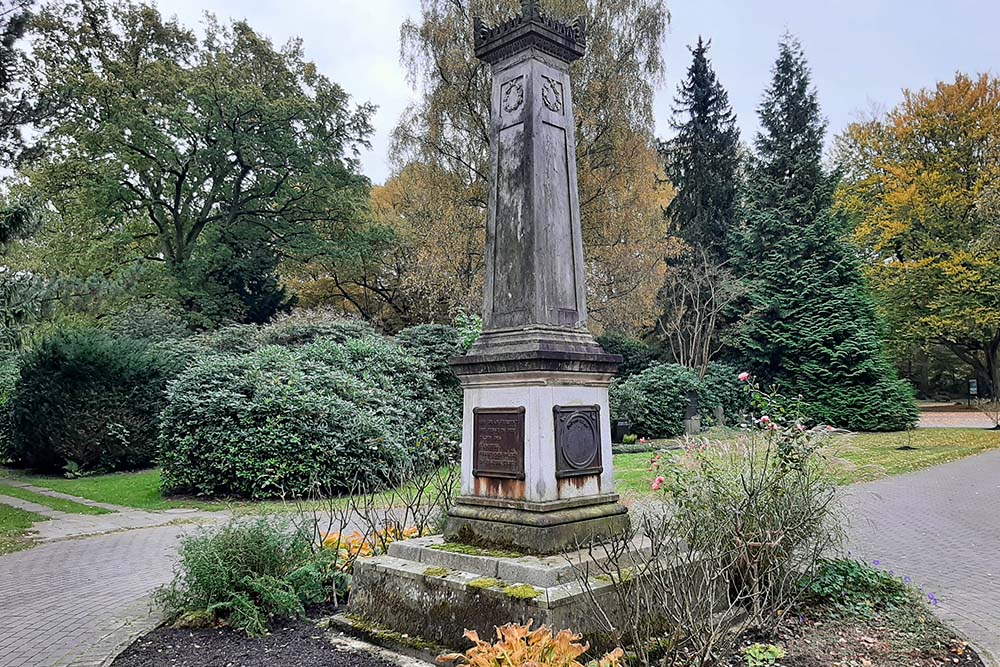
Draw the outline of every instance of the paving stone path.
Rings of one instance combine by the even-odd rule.
[[[181,510],[149,512],[98,503],[5,479],[0,483],[20,486],[44,495],[64,498],[110,510],[109,514],[89,515],[63,513],[35,503],[0,494],[0,502],[43,515],[49,519],[35,524],[35,539],[41,544],[26,551],[0,556],[0,667],[96,666],[105,664],[138,636],[159,623],[159,615],[150,607],[150,592],[170,580],[179,536],[195,528],[195,522],[219,520],[220,514]]]
[[[31,509],[52,517],[36,525],[49,541],[29,550],[0,557],[0,667],[104,665],[136,637],[157,624],[159,618],[149,605],[149,593],[170,579],[179,537],[194,526],[176,521],[186,515],[167,512],[147,512],[109,507],[114,513],[97,516],[68,515],[37,506]],[[845,498],[851,520],[850,539],[853,554],[907,577],[940,600],[939,614],[995,662],[1000,654],[1000,450],[910,474],[852,487]],[[189,518],[220,517],[216,514],[191,513]],[[1,502],[23,503],[0,495]],[[66,539],[68,534],[92,536]]]
[[[976,647],[990,654],[994,665],[1000,665],[1000,497],[1000,450],[913,473],[852,487],[845,501],[851,518],[850,535],[853,553],[901,576],[908,576],[928,594],[932,594],[940,601],[937,611],[944,620],[968,637]]]

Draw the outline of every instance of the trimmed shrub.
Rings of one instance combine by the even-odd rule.
[[[182,538],[179,563],[173,582],[156,592],[156,599],[164,608],[167,618],[182,626],[203,626],[222,622],[251,636],[266,635],[271,621],[278,618],[301,617],[305,611],[305,604],[322,602],[335,596],[346,585],[346,576],[337,570],[328,550],[314,550],[311,540],[301,532],[290,530],[287,523],[266,519],[259,519],[249,522],[232,522],[224,527]]]
[[[214,352],[225,353],[248,353],[260,348],[260,333],[261,327],[255,325],[233,324],[218,329],[204,336],[206,346]]]
[[[620,334],[607,334],[597,338],[597,342],[602,346],[605,351],[611,354],[618,354],[623,357],[623,361],[618,370],[619,377],[628,378],[639,373],[657,363],[657,351],[653,347],[642,341]]]
[[[379,336],[374,329],[367,321],[339,316],[326,310],[296,312],[278,319],[260,329],[260,344],[290,347],[305,345],[320,340],[338,343],[344,343],[348,341]]]
[[[751,403],[750,396],[745,383],[740,381],[738,377],[740,372],[736,367],[720,362],[712,362],[708,366],[700,384],[699,394],[701,402],[703,424],[714,424],[714,411],[716,407],[722,407],[727,424],[731,426],[738,423],[740,419],[751,412]]]
[[[24,355],[11,407],[13,432],[12,457],[18,464],[50,472],[59,470],[71,462],[84,471],[108,471],[146,467],[155,459],[157,418],[165,402],[164,391],[167,380],[175,371],[148,343],[125,338],[117,338],[98,330],[82,329],[56,333],[42,340],[36,348]]]
[[[280,318],[270,324],[262,326],[235,324],[223,327],[205,336],[207,346],[215,351],[225,353],[248,353],[269,345],[288,347],[298,347],[320,340],[324,340],[339,343],[365,338],[379,337],[370,324],[362,320],[347,318],[321,310],[297,312]]]
[[[610,395],[612,419],[628,419],[632,424],[632,430],[640,435],[653,438],[665,438],[676,437],[684,433],[684,420],[691,393],[700,393],[699,375],[692,370],[678,364],[657,364],[627,379],[613,382],[610,389]]]
[[[454,455],[457,426],[460,422],[423,363],[384,338],[364,338],[338,344],[324,339],[296,349],[271,346],[246,355],[206,358],[195,363],[171,385],[160,429],[164,489],[207,496],[230,496],[254,498],[306,496],[317,484],[328,490],[345,491],[360,483],[369,487],[397,481],[401,473],[418,465],[437,465],[441,458]]]
[[[455,392],[442,390],[424,362],[387,338],[372,337],[336,344],[328,340],[321,340],[301,349],[303,355],[349,374],[367,390],[351,399],[362,409],[368,410],[387,424],[390,430],[388,439],[404,444],[407,449],[420,448],[422,458],[428,455],[421,444],[437,440],[431,434],[443,434],[448,442],[453,443],[458,437],[461,424],[461,397]],[[437,452],[446,458],[448,452]],[[436,466],[437,461],[426,461]]]
[[[401,346],[426,363],[428,367],[442,386],[460,386],[448,363],[449,358],[465,353],[461,332],[454,327],[437,324],[422,324],[403,329],[394,337]]]
[[[245,355],[208,358],[197,362],[179,376],[168,391],[168,403],[161,418],[160,438],[164,490],[207,496],[233,496],[251,498],[306,495],[315,482],[327,482],[336,488],[349,488],[356,476],[363,481],[372,481],[389,466],[399,464],[405,457],[401,447],[381,441],[388,426],[365,410],[356,409],[367,388],[345,373],[286,349],[271,347]]]

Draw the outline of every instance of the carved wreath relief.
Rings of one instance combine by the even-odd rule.
[[[542,75],[543,82],[542,89],[542,96],[543,102],[548,109],[559,114],[563,109],[563,88],[562,83],[546,76]]]
[[[523,75],[501,84],[501,103],[504,112],[509,113],[515,112],[522,106],[524,99]]]

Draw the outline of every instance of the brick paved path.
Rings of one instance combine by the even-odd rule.
[[[853,553],[869,561],[879,559],[881,567],[909,577],[927,593],[933,593],[940,601],[939,612],[942,618],[969,638],[974,645],[991,654],[995,665],[1000,658],[1000,450],[910,474],[852,487],[846,501],[851,519],[850,533]]]
[[[143,632],[157,624],[158,618],[151,610],[147,597],[154,588],[169,581],[178,537],[192,526],[169,525],[49,543],[24,551],[0,557],[0,667],[71,665],[100,665]]]

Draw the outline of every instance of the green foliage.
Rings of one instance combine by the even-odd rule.
[[[155,459],[157,418],[164,403],[164,391],[167,380],[175,371],[146,342],[114,337],[97,329],[55,331],[24,355],[11,406],[13,429],[12,456],[17,463],[46,471],[58,471],[71,461],[84,471],[105,471],[134,469],[149,465]]]
[[[222,622],[251,636],[267,635],[271,620],[299,616],[304,614],[305,604],[321,602],[343,592],[347,576],[339,573],[330,559],[334,550],[314,550],[308,537],[289,528],[288,523],[264,518],[251,521],[235,520],[222,528],[186,537],[181,541],[179,565],[172,583],[157,592],[156,599],[164,608],[169,619],[179,622],[200,624]]]
[[[458,387],[458,379],[451,370],[448,361],[451,357],[458,356],[464,353],[462,332],[454,327],[437,324],[422,324],[403,329],[394,337],[401,346],[415,356],[423,360],[442,386]]]
[[[298,311],[282,317],[260,329],[259,344],[292,347],[308,344],[320,340],[335,343],[345,343],[354,340],[376,337],[377,333],[369,323],[361,319],[349,318],[324,310]]]
[[[715,261],[725,261],[729,254],[729,246],[736,221],[739,183],[739,133],[726,91],[718,81],[707,56],[710,43],[706,43],[699,37],[697,45],[691,49],[693,58],[686,77],[679,87],[674,109],[675,118],[670,122],[677,135],[660,147],[665,159],[667,176],[677,192],[667,208],[667,215],[681,237],[691,245],[703,249]]]
[[[367,143],[373,106],[352,104],[350,96],[306,59],[298,39],[278,48],[242,21],[222,25],[211,15],[197,32],[163,16],[153,5],[127,0],[99,3],[69,0],[43,7],[32,20],[30,66],[39,113],[34,127],[36,146],[23,172],[52,212],[52,224],[39,236],[34,268],[49,274],[58,269],[77,275],[116,274],[137,260],[144,266],[142,292],[152,291],[184,307],[191,324],[204,328],[227,320],[261,322],[287,307],[289,300],[275,274],[279,261],[313,260],[328,254],[350,254],[355,234],[363,227],[370,183],[358,172],[355,151]]]
[[[643,341],[619,333],[610,333],[597,337],[597,341],[607,353],[620,355],[624,358],[618,369],[618,377],[623,378],[628,378],[644,370],[657,362],[657,350]]]
[[[114,336],[127,337],[149,341],[180,340],[190,337],[192,333],[188,327],[181,313],[164,305],[146,303],[130,305],[108,315],[102,323],[102,327]]]
[[[459,312],[455,321],[455,326],[459,332],[462,350],[467,351],[476,341],[482,333],[482,318],[478,315],[470,315],[464,312]]]
[[[728,425],[738,424],[738,420],[749,413],[751,408],[751,403],[745,384],[739,380],[739,371],[736,367],[720,362],[712,362],[708,366],[700,384],[700,396],[702,403],[702,412],[703,424],[712,422],[714,407],[722,407]]]
[[[9,353],[0,358],[0,463],[6,462],[12,455],[12,421],[11,402],[19,373],[18,359],[15,354]]]
[[[849,613],[866,617],[873,612],[900,607],[912,602],[913,597],[904,580],[857,560],[849,559],[821,560],[814,573],[803,581],[805,591],[811,601],[818,604],[830,605]]]
[[[786,657],[786,651],[778,645],[756,643],[745,648],[743,652],[746,658],[747,663],[747,667],[765,667],[768,665],[774,665],[780,659]]]
[[[634,444],[638,441],[638,435],[630,433],[623,436],[623,444],[629,445]]]
[[[350,340],[342,344],[323,339],[298,348],[267,347],[242,355],[208,357],[196,362],[171,385],[168,404],[160,422],[164,488],[209,496],[269,497],[306,495],[317,483],[331,490],[346,490],[357,484],[372,486],[398,481],[399,474],[415,465],[434,465],[453,454],[456,424],[460,423],[454,406],[449,406],[424,364],[387,340],[375,337]]]
[[[841,240],[847,230],[844,219],[831,210],[837,175],[825,173],[821,162],[824,126],[803,53],[797,42],[789,38],[782,42],[771,85],[760,108],[762,131],[755,140],[757,150],[746,205],[746,229],[740,265],[750,286],[749,307],[738,336],[740,348],[753,371],[767,381],[777,383],[785,394],[804,396],[811,418],[855,430],[897,430],[913,426],[918,415],[911,390],[897,378],[883,351],[874,306],[862,279],[856,252]]]
[[[691,394],[698,394],[700,387],[698,375],[691,369],[675,364],[657,364],[623,381],[617,380],[611,386],[610,396],[612,417],[616,419],[628,419],[632,424],[632,429],[645,437],[660,438],[675,437],[684,433],[684,421]]]
[[[291,313],[263,326],[233,324],[218,329],[206,335],[206,345],[212,350],[222,353],[244,353],[257,350],[268,345],[287,347],[298,347],[320,340],[342,343],[361,338],[377,337],[377,333],[369,323],[359,319],[347,318],[326,310],[310,310]]]

